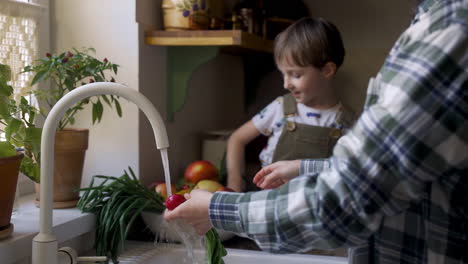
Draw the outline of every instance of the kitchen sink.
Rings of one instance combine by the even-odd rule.
[[[145,242],[137,242],[129,241],[124,251],[119,258],[120,264],[137,264],[141,263],[150,264],[173,264],[184,263],[191,264],[192,262],[187,260],[185,256],[185,246],[178,244],[157,244]],[[343,257],[322,256],[299,254],[274,254],[258,251],[234,249],[227,249],[228,255],[223,258],[226,264],[256,264],[260,263],[277,264],[347,264],[347,259]],[[199,250],[195,250],[195,255],[200,254],[204,254]]]

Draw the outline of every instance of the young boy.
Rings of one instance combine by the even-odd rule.
[[[274,162],[284,160],[313,159],[328,158],[332,153],[332,149],[345,130],[351,127],[354,121],[354,114],[339,101],[336,88],[333,84],[333,80],[344,59],[345,52],[340,34],[336,27],[331,23],[321,18],[303,18],[278,35],[275,41],[274,54],[276,63],[284,78],[284,88],[290,92],[286,96],[279,97],[249,121],[236,130],[231,136],[228,142],[227,153],[228,186],[236,191],[242,191],[251,183],[251,179],[245,180],[243,176],[245,169],[244,154],[246,145],[261,134],[268,136],[268,143],[260,154],[261,165],[264,167]]]

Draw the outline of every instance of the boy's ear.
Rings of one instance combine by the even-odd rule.
[[[322,67],[321,71],[324,76],[326,79],[330,79],[334,77],[337,71],[337,67],[335,63],[333,62],[328,62]]]

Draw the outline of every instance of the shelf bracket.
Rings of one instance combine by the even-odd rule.
[[[172,47],[167,47],[167,93],[167,121],[174,121],[175,113],[181,110],[185,104],[188,91],[189,82],[194,71],[195,71],[202,65],[217,56],[220,48],[216,46],[176,46]]]

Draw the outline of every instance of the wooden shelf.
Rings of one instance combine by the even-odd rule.
[[[148,45],[165,46],[217,46],[237,48],[259,52],[272,53],[273,49],[273,41],[264,39],[258,36],[239,30],[198,30],[176,31],[168,31],[157,30],[146,32],[146,42]]]

